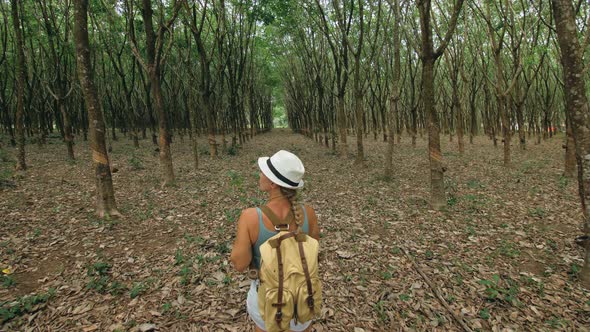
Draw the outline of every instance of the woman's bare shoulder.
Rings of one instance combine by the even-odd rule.
[[[317,219],[316,212],[315,214],[315,209],[311,206],[307,204],[304,204],[304,205],[306,212],[310,218]]]
[[[248,221],[249,220],[257,219],[258,217],[257,209],[255,208],[245,208],[247,209],[243,209],[240,216],[240,220]]]

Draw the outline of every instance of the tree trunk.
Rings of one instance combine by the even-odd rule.
[[[340,156],[343,158],[347,158],[348,151],[347,140],[346,120],[345,109],[344,110],[345,105],[344,94],[342,94],[337,96],[337,119],[339,134],[339,146]]]
[[[357,79],[360,81],[360,75],[355,74],[355,97],[354,95],[355,102],[356,130],[357,149],[357,153],[355,163],[357,165],[363,165],[364,163],[363,133],[363,94],[360,87],[360,82],[357,83]],[[355,70],[356,71],[360,71],[360,62]]]
[[[434,65],[436,61],[443,53],[456,28],[457,20],[463,4],[463,0],[458,0],[454,7],[454,11],[448,26],[448,30],[443,40],[435,51],[433,47],[431,20],[431,0],[421,0],[417,2],[419,8],[421,32],[421,49],[420,56],[422,63],[422,79],[423,87],[421,95],[425,112],[427,117],[429,157],[430,163],[431,193],[431,204],[433,208],[440,209],[446,205],[444,186],[444,173],[442,163],[442,155],[440,147],[440,132],[438,116],[435,107]]]
[[[385,163],[385,177],[390,179],[393,175],[393,164],[394,142],[395,129],[394,126],[396,114],[398,113],[398,104],[400,93],[399,89],[400,71],[400,21],[400,15],[399,0],[394,0],[394,17],[393,38],[394,58],[394,62],[392,84],[392,94],[390,98],[390,111],[388,115],[388,122],[387,126],[388,132],[388,138],[389,136]]]
[[[101,218],[108,216],[118,216],[121,214],[117,210],[113,186],[108,155],[105,142],[105,132],[106,130],[103,118],[103,113],[97,91],[93,81],[89,46],[87,16],[88,0],[75,0],[75,29],[74,33],[75,39],[77,57],[78,75],[85,100],[85,104],[88,112],[88,117],[90,133],[90,145],[96,180],[96,213]]]
[[[193,151],[194,167],[196,171],[199,165],[198,146],[198,125],[197,127],[198,119],[198,113],[194,106],[193,99],[194,97],[190,90],[188,93],[188,106],[190,114],[189,118],[191,129],[194,132],[191,136],[191,140]]]
[[[74,160],[75,158],[73,146],[72,126],[70,122],[70,118],[63,100],[58,100],[59,107],[60,111],[63,121],[64,139],[67,146],[68,156],[69,160]]]
[[[590,160],[590,109],[587,98],[585,82],[583,76],[584,65],[582,57],[583,50],[579,43],[577,27],[571,0],[552,0],[553,15],[556,23],[557,38],[560,47],[565,89],[566,110],[569,114],[576,150],[576,155],[578,163],[578,171],[579,193],[583,217],[583,236],[577,237],[576,242],[585,249],[584,265],[580,273],[580,279],[583,286],[590,289]]]
[[[15,117],[16,137],[18,148],[16,170],[26,170],[25,153],[25,143],[23,118],[24,116],[24,96],[25,74],[25,58],[23,46],[23,38],[20,25],[19,12],[19,0],[12,0],[11,3],[13,26],[16,34],[17,61],[16,66],[17,104],[17,108]]]
[[[442,155],[440,145],[440,136],[439,119],[435,107],[434,92],[435,94],[434,79],[434,57],[425,57],[423,61],[423,71],[422,75],[423,83],[423,98],[424,108],[428,118],[427,122],[428,130],[428,141],[430,168],[431,190],[431,204],[435,209],[439,209],[446,205],[444,187],[444,176],[442,164]]]
[[[160,68],[159,59],[156,59],[156,37],[153,28],[151,0],[143,0],[143,8],[142,12],[146,34],[147,54],[147,66],[148,74],[151,85],[151,90],[154,101],[154,106],[159,118],[159,146],[160,150],[159,154],[162,171],[164,178],[164,185],[170,184],[174,183],[175,179],[173,168],[166,114],[163,103],[160,81]]]
[[[499,83],[503,81],[503,71],[500,57],[498,52],[495,57],[496,61],[496,75],[498,82],[496,82],[496,93],[498,113],[500,116],[502,132],[503,142],[503,158],[504,166],[509,166],[511,162],[510,155],[510,151],[511,131],[510,127],[509,120],[506,109],[506,97],[503,92],[501,83]]]
[[[568,112],[566,112],[566,134],[565,157],[565,167],[564,176],[569,178],[573,178],[575,174],[576,164],[576,152],[574,139],[572,130],[572,126],[570,121]],[[540,142],[540,135],[538,135],[539,139]]]

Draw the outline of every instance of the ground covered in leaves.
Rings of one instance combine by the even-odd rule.
[[[116,220],[97,220],[93,215],[94,182],[86,142],[76,144],[77,162],[67,162],[65,147],[56,137],[45,147],[28,146],[28,162],[31,167],[25,174],[11,175],[11,157],[3,150],[0,195],[0,269],[10,268],[0,275],[0,331],[217,331],[253,331],[244,307],[249,281],[245,275],[231,270],[228,258],[240,209],[261,204],[265,196],[257,190],[256,158],[285,148],[299,155],[306,166],[306,186],[300,199],[316,208],[322,232],[320,262],[324,291],[323,314],[314,326],[316,331],[463,330],[457,319],[473,330],[588,330],[590,323],[590,293],[577,282],[583,252],[574,243],[581,222],[575,182],[562,177],[563,153],[561,136],[521,150],[514,146],[513,167],[502,166],[502,150],[481,136],[459,156],[455,143],[443,142],[448,204],[442,212],[429,210],[429,173],[425,139],[413,147],[406,136],[395,148],[395,178],[386,179],[382,177],[386,143],[369,138],[366,144],[366,167],[353,166],[353,157],[344,160],[312,140],[284,129],[258,136],[220,159],[210,160],[203,138],[199,170],[195,170],[188,140],[174,136],[173,153],[177,186],[161,188],[157,155],[148,139],[141,141],[141,148],[136,150],[126,137],[113,143],[112,161],[118,170],[114,175],[117,201],[124,218]]]

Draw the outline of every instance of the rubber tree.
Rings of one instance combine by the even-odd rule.
[[[565,88],[566,111],[568,113],[576,149],[576,154],[578,169],[579,194],[583,216],[582,236],[575,241],[585,249],[584,265],[580,273],[580,279],[584,287],[590,289],[590,108],[586,94],[586,85],[582,74],[584,69],[583,50],[578,39],[578,29],[576,23],[574,11],[571,0],[552,0],[553,15],[555,22],[558,42],[561,53],[561,63],[563,67],[563,73]]]
[[[54,100],[57,110],[59,110],[62,120],[63,135],[67,148],[68,158],[71,160],[75,159],[74,150],[74,140],[72,131],[73,127],[71,111],[66,103],[73,90],[73,85],[67,88],[70,72],[68,65],[68,52],[70,40],[70,1],[66,1],[64,5],[65,8],[62,22],[57,22],[53,4],[45,0],[38,2],[40,6],[42,15],[42,24],[45,29],[47,36],[49,58],[55,71],[55,76],[45,86]],[[64,29],[63,36],[60,36],[60,25],[63,25]]]
[[[435,106],[434,64],[441,57],[447,46],[455,30],[460,12],[463,5],[463,0],[458,0],[454,5],[453,12],[446,32],[438,47],[434,50],[432,27],[432,15],[431,0],[419,0],[417,4],[420,16],[421,38],[420,57],[422,64],[422,80],[423,86],[421,98],[427,115],[428,137],[428,145],[430,168],[431,192],[431,204],[433,208],[439,209],[446,205],[444,186],[444,174],[440,144],[440,126],[437,112]]]
[[[322,30],[326,37],[331,50],[334,62],[336,90],[337,101],[336,110],[336,115],[339,138],[339,153],[342,158],[346,158],[348,154],[347,137],[347,122],[345,110],[345,100],[347,84],[349,79],[349,47],[347,42],[351,29],[353,10],[354,6],[347,4],[347,0],[341,5],[339,0],[332,0],[332,6],[334,10],[336,20],[335,23],[336,27],[332,27],[331,22],[328,21],[329,18],[319,0],[314,0],[320,13],[321,23]],[[352,5],[354,0],[350,0]]]
[[[16,69],[17,105],[15,120],[16,128],[16,136],[18,148],[16,170],[26,170],[27,166],[25,160],[25,143],[23,118],[24,116],[24,96],[25,74],[25,59],[22,33],[19,16],[19,5],[20,1],[16,0],[11,0],[11,9],[13,25],[16,37],[16,50],[17,54]]]
[[[151,93],[154,103],[155,112],[158,114],[159,134],[159,151],[160,163],[164,179],[163,184],[165,185],[174,183],[175,177],[173,168],[172,155],[170,147],[170,137],[168,125],[167,114],[164,104],[161,85],[161,69],[165,54],[164,45],[164,36],[169,32],[172,25],[177,18],[181,2],[174,2],[173,9],[171,16],[165,23],[163,20],[163,14],[159,16],[160,20],[158,29],[154,32],[153,13],[151,0],[142,0],[142,15],[146,37],[146,59],[141,55],[136,44],[135,40],[131,39],[131,46],[134,54],[144,70],[147,72],[151,86]],[[132,8],[132,0],[127,5]],[[133,15],[133,10],[130,8],[129,13]],[[133,17],[129,18],[133,21]]]
[[[116,206],[109,160],[105,139],[105,126],[103,118],[103,113],[96,86],[94,82],[91,61],[88,33],[88,23],[87,19],[88,5],[88,0],[75,0],[74,7],[74,17],[75,21],[74,30],[78,76],[85,101],[85,105],[88,113],[91,152],[96,184],[96,214],[101,218],[108,216],[120,216]]]
[[[395,124],[395,120],[396,116],[399,112],[398,106],[401,92],[400,91],[400,64],[401,60],[400,51],[400,21],[401,17],[399,0],[393,0],[394,23],[393,30],[393,62],[392,89],[389,102],[390,102],[390,108],[387,119],[388,137],[388,143],[385,162],[385,177],[390,179],[393,175],[393,160],[394,146]]]

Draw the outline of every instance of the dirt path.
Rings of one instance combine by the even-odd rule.
[[[444,212],[430,211],[427,203],[429,186],[425,142],[419,140],[415,149],[407,139],[396,147],[396,176],[387,182],[382,176],[385,143],[367,140],[367,168],[352,167],[353,158],[343,160],[310,139],[279,129],[246,143],[238,155],[210,161],[203,140],[200,170],[194,171],[188,140],[173,143],[173,155],[178,184],[171,188],[160,188],[157,157],[148,141],[141,141],[142,149],[134,150],[130,141],[113,142],[112,160],[119,171],[114,176],[118,204],[125,217],[114,221],[97,221],[92,215],[93,183],[85,143],[77,144],[78,162],[65,162],[65,149],[56,139],[42,151],[33,146],[27,155],[32,166],[25,179],[16,180],[17,188],[0,189],[0,267],[12,266],[14,286],[0,288],[0,323],[14,300],[28,294],[43,294],[52,289],[53,296],[30,306],[28,312],[7,321],[0,330],[65,331],[89,331],[138,330],[142,324],[154,324],[160,331],[245,331],[251,328],[244,308],[248,280],[228,267],[228,255],[235,231],[235,220],[241,209],[262,203],[263,195],[257,191],[256,158],[285,148],[299,155],[306,166],[306,186],[301,199],[315,207],[322,227],[321,262],[325,301],[323,317],[315,326],[318,331],[432,330],[457,330],[461,329],[401,251],[406,250],[449,305],[472,329],[525,330],[562,329],[583,330],[590,326],[590,295],[576,283],[576,268],[581,265],[581,250],[573,244],[580,222],[574,182],[561,178],[562,160],[561,142],[558,138],[514,152],[514,165],[506,170],[501,164],[501,149],[495,149],[487,139],[480,138],[466,148],[465,158],[458,155],[452,142],[443,147],[446,167],[448,206]]]

